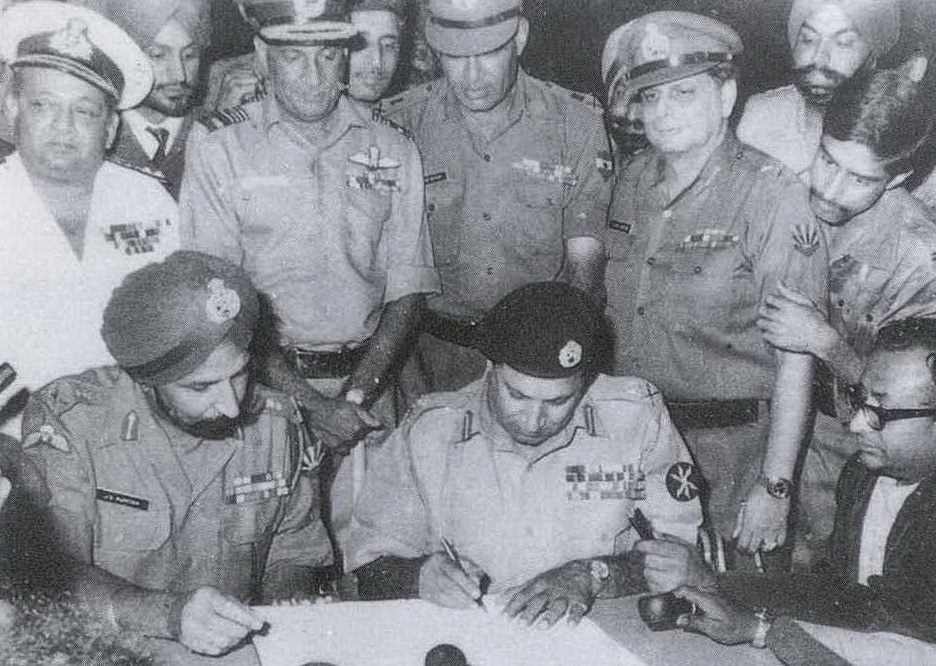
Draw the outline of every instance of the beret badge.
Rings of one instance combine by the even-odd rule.
[[[670,54],[670,41],[666,34],[663,33],[657,24],[652,22],[647,25],[645,35],[641,43],[642,56],[645,61],[650,61],[663,60],[668,58]]]
[[[222,279],[213,277],[206,285],[209,293],[205,307],[206,314],[210,322],[221,324],[234,318],[240,312],[241,306],[240,298],[237,292],[226,285]]]
[[[558,360],[561,367],[566,368],[572,368],[576,366],[581,362],[583,350],[581,344],[574,340],[568,340],[560,350],[558,356]]]

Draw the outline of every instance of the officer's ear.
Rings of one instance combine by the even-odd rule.
[[[105,133],[105,149],[109,150],[115,141],[120,120],[119,113],[115,110],[109,110],[109,116],[106,122]]]
[[[736,79],[733,77],[721,82],[720,93],[722,105],[722,115],[724,119],[728,119],[733,111],[738,95],[738,85]]]
[[[267,58],[268,54],[268,48],[266,44],[259,36],[255,36],[253,40],[254,44],[254,70],[263,78],[267,78],[269,74]]]
[[[518,29],[514,39],[518,55],[522,54],[526,46],[529,34],[529,21],[524,17],[519,17]]]

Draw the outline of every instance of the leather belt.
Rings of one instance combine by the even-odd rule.
[[[470,348],[474,348],[476,344],[476,334],[479,322],[472,319],[461,319],[449,318],[430,311],[426,311],[424,317],[425,330],[436,337],[451,343]]]
[[[326,352],[307,350],[295,347],[283,347],[282,351],[286,359],[299,374],[305,378],[335,378],[350,375],[357,366],[364,354],[364,347],[348,348],[332,352]]]
[[[738,400],[712,401],[678,401],[668,402],[667,406],[671,417],[678,429],[689,428],[695,429],[710,428],[718,428],[745,425],[757,422],[760,409],[760,403],[765,401],[754,399],[740,399]]]

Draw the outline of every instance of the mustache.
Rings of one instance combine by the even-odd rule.
[[[849,78],[841,73],[827,68],[814,65],[793,69],[793,76],[804,82],[810,74],[818,73],[830,81],[832,85],[836,87],[842,84]]]
[[[829,200],[820,194],[814,187],[810,187],[810,199],[815,200],[833,209],[839,213],[845,215],[849,211],[837,203]]]

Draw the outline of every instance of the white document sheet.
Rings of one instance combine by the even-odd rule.
[[[550,629],[539,629],[513,622],[494,609],[486,611],[480,609],[456,610],[442,608],[420,599],[378,602],[350,602],[296,606],[267,606],[256,609],[266,616],[271,628],[267,636],[255,636],[254,641],[262,666],[302,666],[312,661],[326,662],[338,666],[424,666],[425,655],[434,646],[445,642],[462,649],[470,666],[646,666],[644,662],[614,640],[586,617],[576,628],[562,620]]]
[[[865,633],[804,622],[798,623],[815,638],[855,666],[919,666],[936,664],[936,645],[905,636],[884,632]]]

